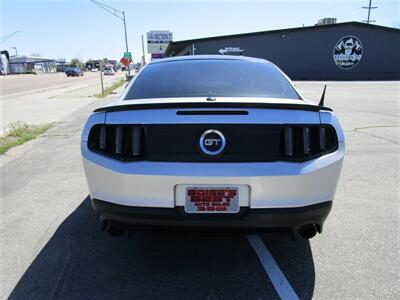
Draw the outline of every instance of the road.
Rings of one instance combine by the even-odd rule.
[[[55,88],[59,88],[79,84],[95,84],[100,87],[100,72],[85,72],[83,77],[68,77],[63,73],[57,73],[34,75],[27,74],[3,76],[0,77],[0,86],[1,96],[4,96],[42,90],[47,90]],[[109,81],[110,76],[104,76],[105,80]],[[124,74],[120,72],[116,74]]]
[[[332,211],[324,227],[324,233],[309,241],[303,240],[295,241],[279,233],[267,233],[254,236],[238,233],[177,232],[154,230],[137,230],[129,237],[112,238],[100,230],[98,220],[90,205],[80,158],[79,142],[81,129],[89,113],[104,102],[94,102],[70,115],[41,138],[11,150],[7,155],[0,157],[1,186],[0,221],[0,298],[21,299],[78,299],[82,298],[99,299],[279,299],[278,292],[304,299],[400,299],[399,221],[400,113],[399,82],[330,82],[327,89],[326,104],[334,109],[342,123],[346,134],[346,156]],[[324,86],[322,82],[296,82],[303,95],[318,99]],[[261,240],[257,248],[248,238]],[[266,255],[260,260],[257,249]]]
[[[95,100],[94,95],[101,92],[100,73],[85,72],[84,77],[68,77],[62,73],[34,75],[20,75],[4,76],[0,77],[0,134],[7,130],[7,126],[11,123],[18,122],[24,122],[32,124],[56,122],[61,119],[80,108],[84,107]],[[110,86],[115,81],[125,76],[123,72],[119,72],[114,76],[104,76],[104,87]]]

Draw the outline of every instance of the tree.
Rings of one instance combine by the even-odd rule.
[[[75,59],[72,59],[69,65],[72,67],[78,67],[83,70],[84,68],[85,70],[85,65],[77,58],[73,58]]]
[[[91,69],[92,69],[96,66],[94,66],[94,61],[91,59],[90,59],[86,61],[86,66]]]

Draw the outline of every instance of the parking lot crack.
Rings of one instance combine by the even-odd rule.
[[[69,137],[72,135],[66,134],[47,134],[44,136],[51,137]]]
[[[377,138],[381,140],[384,140],[391,143],[398,145],[400,145],[397,141],[393,141],[393,140],[370,133],[363,131],[363,130],[379,128],[399,128],[400,126],[394,125],[383,125],[381,126],[373,126],[357,127],[353,129],[353,131],[359,133],[373,137]]]
[[[71,251],[67,256],[65,262],[63,265],[56,282],[52,292],[51,295],[50,299],[56,299],[57,293],[61,285],[63,284],[64,280],[65,277],[67,273],[67,269],[71,263],[72,255]]]
[[[396,125],[376,125],[374,126],[370,126],[358,127],[354,128],[354,131],[369,129],[380,128],[391,128],[400,127],[400,126]]]

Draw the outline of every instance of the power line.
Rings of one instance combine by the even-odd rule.
[[[383,5],[378,6],[380,7],[384,7],[392,5],[399,5],[400,3],[399,1],[396,1],[392,2],[386,3]]]
[[[380,7],[381,7],[393,4],[400,4],[400,1],[399,0],[395,0],[390,2],[390,0],[388,3],[388,0],[381,0],[383,1],[379,1],[376,3],[374,4],[376,5]]]
[[[372,6],[372,0],[369,0],[369,5],[366,7],[361,7],[364,9],[368,9],[368,15],[367,20],[363,20],[363,22],[366,22],[368,24],[375,22],[375,20],[370,20],[370,15],[371,9],[375,9],[379,7],[375,6]]]
[[[360,13],[362,9],[361,7],[354,9],[349,11],[346,13],[342,15],[338,16],[338,18],[342,18],[341,19],[349,17]]]

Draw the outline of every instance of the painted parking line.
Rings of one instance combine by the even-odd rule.
[[[247,238],[249,242],[259,259],[261,263],[269,277],[274,287],[280,298],[284,300],[289,299],[299,299],[297,295],[285,276],[275,261],[271,254],[262,240],[259,236],[255,235],[248,235]]]

